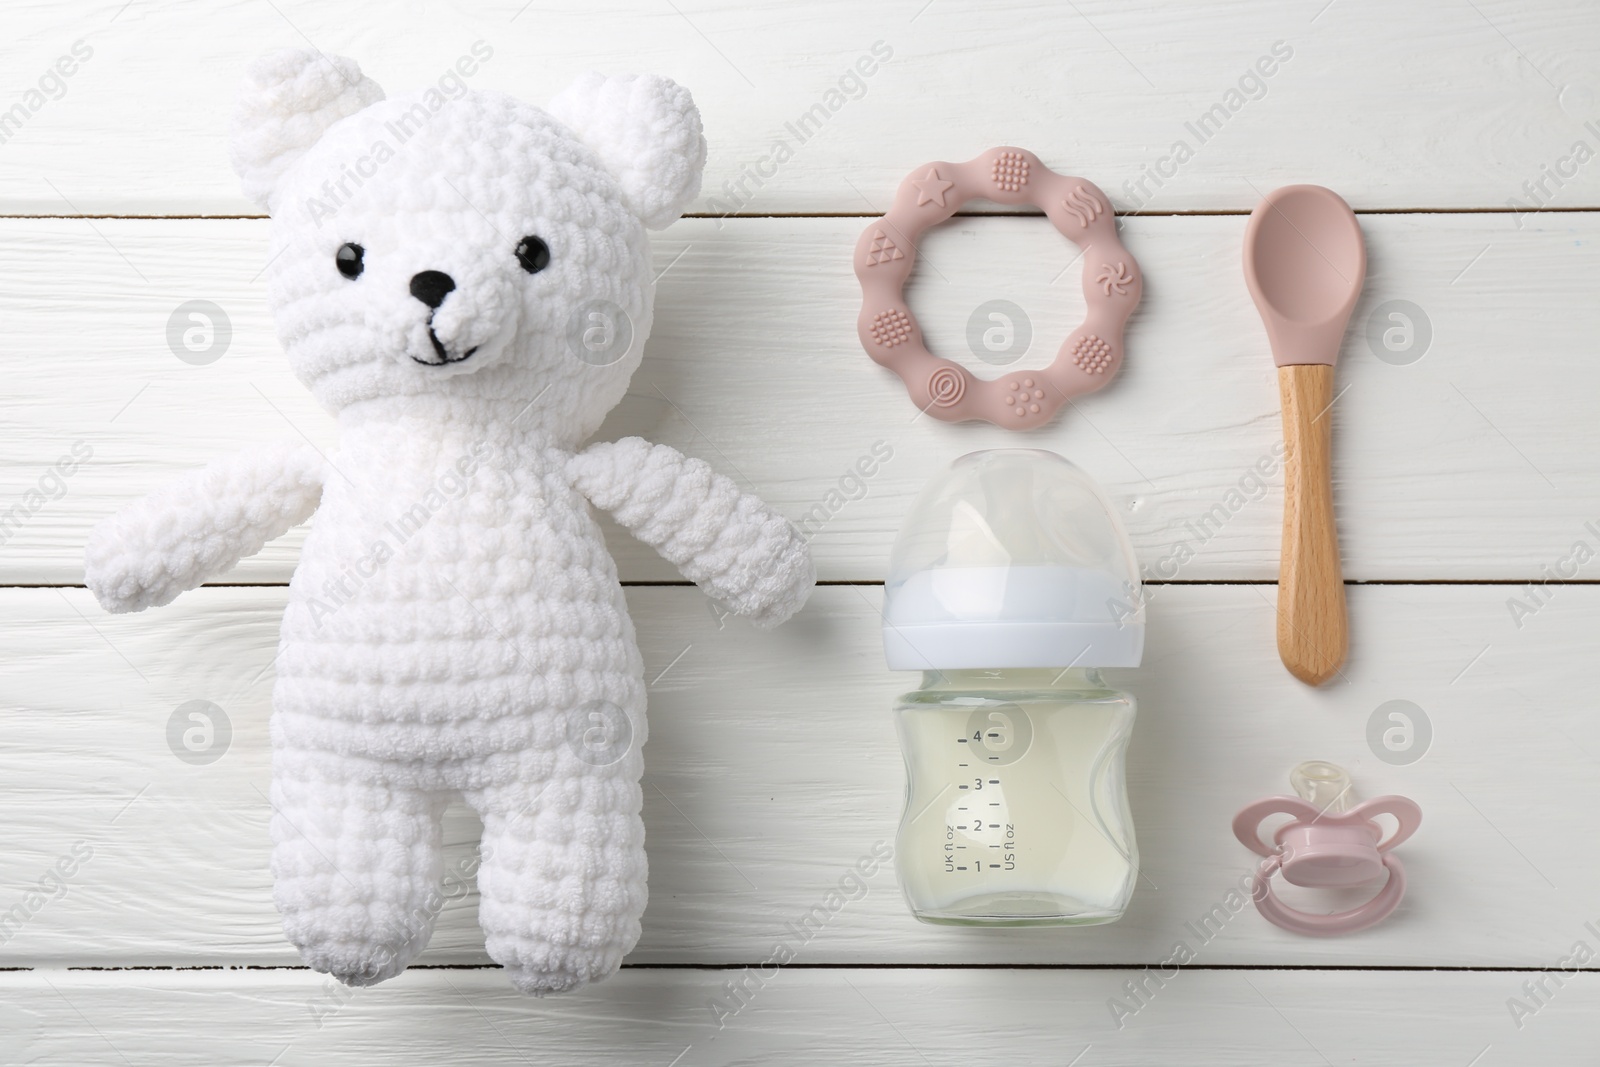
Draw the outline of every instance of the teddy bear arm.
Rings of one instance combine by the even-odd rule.
[[[650,546],[725,607],[765,628],[781,623],[802,606],[815,582],[815,570],[805,541],[793,524],[699,460],[690,458],[669,447],[631,438],[594,446],[571,458],[567,470],[576,489],[597,507],[612,514],[619,524]]]
[[[242,558],[257,553],[267,542],[308,519],[320,501],[325,461],[311,445],[288,443],[255,448],[184,475],[102,521],[92,530],[85,552],[86,583],[106,611],[118,613],[164,605],[183,592],[231,568]]]

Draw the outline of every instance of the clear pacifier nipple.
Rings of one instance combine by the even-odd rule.
[[[1321,760],[1310,760],[1299,764],[1290,771],[1289,780],[1294,792],[1303,799],[1317,806],[1320,810],[1334,814],[1341,813],[1349,808],[1353,800],[1352,782],[1349,773],[1337,765]]]

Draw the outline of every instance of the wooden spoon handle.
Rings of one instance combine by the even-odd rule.
[[[1334,367],[1328,364],[1285,365],[1278,369],[1285,446],[1283,530],[1277,612],[1277,638],[1281,661],[1295,677],[1310,685],[1321,685],[1337,672],[1346,658],[1348,642],[1346,605],[1331,490],[1331,433]]]

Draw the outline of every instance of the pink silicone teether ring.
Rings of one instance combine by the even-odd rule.
[[[1316,936],[1329,936],[1363,930],[1384,920],[1400,902],[1405,890],[1404,867],[1389,851],[1412,835],[1421,823],[1421,809],[1408,798],[1392,795],[1379,797],[1342,812],[1329,812],[1295,796],[1268,797],[1246,806],[1235,817],[1232,829],[1239,841],[1267,859],[1258,867],[1253,880],[1253,897],[1262,915],[1285,930]],[[1380,893],[1355,909],[1330,915],[1309,914],[1286,906],[1272,891],[1271,878],[1279,870],[1291,884],[1316,888],[1357,886],[1375,881],[1387,869],[1389,878]],[[1288,814],[1294,819],[1275,830],[1271,849],[1258,836],[1262,820],[1277,814]],[[1395,817],[1397,828],[1386,840],[1374,817],[1385,814]]]
[[[1093,182],[1052,172],[1034,154],[1015,147],[1000,147],[960,164],[939,161],[919,167],[901,183],[889,212],[868,226],[857,243],[853,262],[865,296],[857,327],[862,344],[872,359],[901,376],[916,406],[944,421],[983,419],[1006,428],[1028,429],[1045,423],[1068,398],[1105,386],[1123,362],[1125,325],[1142,294],[1142,275],[1135,260],[1120,241],[1109,201]],[[980,197],[1005,205],[1031,205],[1040,209],[1061,233],[1084,250],[1083,284],[1087,308],[1085,320],[1063,343],[1053,364],[1041,370],[1009,372],[992,382],[979,379],[957,363],[932,355],[902,292],[916,257],[916,241],[926,229],[951,217],[967,201]]]

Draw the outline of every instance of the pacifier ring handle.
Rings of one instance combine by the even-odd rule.
[[[1404,867],[1399,858],[1391,853],[1385,853],[1381,859],[1389,875],[1384,886],[1374,897],[1356,908],[1333,914],[1306,913],[1290,907],[1277,897],[1272,888],[1272,877],[1281,867],[1282,855],[1274,855],[1259,865],[1253,878],[1252,895],[1258,910],[1267,919],[1284,930],[1308,936],[1335,936],[1367,929],[1383,921],[1395,910],[1405,893],[1406,883]]]
[[[1104,387],[1124,360],[1124,328],[1142,293],[1142,271],[1117,234],[1114,214],[1104,193],[1088,180],[1051,171],[1032,152],[1004,145],[963,163],[937,161],[917,168],[901,183],[888,213],[868,226],[855,246],[854,267],[865,296],[857,327],[861,342],[871,359],[899,375],[917,407],[939,419],[952,422],[981,419],[1008,429],[1030,429],[1046,423],[1066,400]],[[1009,372],[994,380],[981,380],[957,363],[932,354],[903,294],[917,255],[917,239],[930,227],[949,219],[965,202],[979,197],[1005,205],[1030,205],[1041,210],[1062,234],[1082,249],[1086,319],[1064,341],[1052,365],[1040,370]]]

